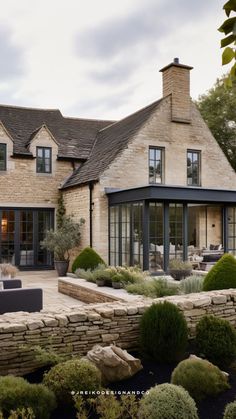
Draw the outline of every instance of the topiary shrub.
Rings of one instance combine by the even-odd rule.
[[[59,403],[71,403],[73,399],[72,398],[71,391],[75,392],[85,390],[89,391],[98,390],[101,388],[101,374],[97,367],[87,360],[85,359],[74,359],[58,364],[52,368],[45,374],[43,379],[43,383],[51,389],[55,394]]]
[[[227,377],[218,367],[207,361],[202,359],[193,359],[195,358],[185,360],[179,363],[172,373],[171,379],[171,383],[184,387],[192,397],[196,400],[200,400],[207,396],[214,396],[230,388]]]
[[[194,401],[191,397],[186,390],[178,386],[171,384],[163,383],[165,384],[158,385],[150,389],[148,393],[141,399],[140,404],[139,415],[139,419],[171,419],[169,418],[178,419],[198,419],[197,409]]]
[[[164,362],[169,362],[177,360],[182,355],[186,348],[188,335],[187,330],[187,324],[183,315],[174,304],[166,301],[163,303],[154,304],[146,310],[141,319],[140,330],[140,344],[143,354],[148,357],[157,361]]]
[[[236,259],[232,255],[228,254],[224,254],[219,260],[211,269],[205,277],[203,284],[203,291],[206,291],[222,289],[236,288]]]
[[[34,414],[37,419],[49,419],[52,411],[56,408],[56,401],[54,393],[52,391],[42,384],[30,384],[24,379],[20,377],[15,377],[8,375],[10,376],[0,377],[0,409],[4,415],[8,414],[9,415],[11,411],[17,408],[21,409],[26,408],[31,408]]]
[[[196,345],[199,353],[205,357],[210,361],[217,365],[223,366],[227,366],[235,359],[236,353],[236,332],[232,325],[226,320],[214,317],[215,316],[204,316],[197,325],[196,330]]]
[[[88,269],[92,269],[96,268],[99,264],[106,265],[104,261],[98,254],[95,250],[89,247],[85,247],[81,252],[75,259],[72,265],[72,270],[73,274],[78,268],[87,270]]]
[[[235,419],[236,417],[236,401],[234,402],[232,402],[227,404],[224,412],[223,419]]]

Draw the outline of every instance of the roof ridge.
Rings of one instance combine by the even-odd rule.
[[[16,105],[8,105],[0,103],[0,107],[8,108],[25,109],[27,110],[50,111],[60,112],[61,115],[64,116],[62,115],[60,109],[56,108],[45,108],[31,107]]]
[[[99,130],[98,133],[107,129],[116,124],[120,123],[133,116],[143,111],[144,111],[150,107],[156,105],[161,102],[163,98],[161,98],[144,107],[136,111],[121,119],[117,121],[116,121],[110,125],[107,126]]]
[[[75,120],[86,121],[103,122],[111,122],[113,123],[118,121],[115,120],[104,119],[88,118],[84,118],[69,116],[64,116],[62,113],[63,119],[70,119]]]

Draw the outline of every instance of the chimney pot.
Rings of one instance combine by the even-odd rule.
[[[176,58],[175,57],[173,61],[175,64],[179,64],[179,58],[177,57]]]

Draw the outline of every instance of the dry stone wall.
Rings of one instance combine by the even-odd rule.
[[[35,357],[32,347],[36,345],[52,350],[58,353],[71,355],[84,354],[96,344],[107,345],[114,342],[121,347],[130,350],[138,350],[139,326],[140,318],[145,310],[154,302],[170,301],[177,305],[184,314],[188,325],[190,338],[194,337],[197,322],[206,314],[211,314],[228,320],[236,327],[236,289],[180,296],[173,296],[155,300],[145,299],[136,302],[128,303],[117,302],[98,304],[90,304],[78,309],[74,308],[66,311],[54,312],[26,313],[22,312],[0,315],[0,375],[10,374],[23,375],[32,371],[41,365]]]

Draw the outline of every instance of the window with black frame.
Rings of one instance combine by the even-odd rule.
[[[52,171],[52,155],[51,148],[49,147],[37,147],[36,162],[36,167],[37,173],[51,173]]]
[[[0,143],[0,171],[6,171],[6,144]]]
[[[200,151],[192,150],[188,150],[187,153],[187,185],[190,186],[200,186],[200,171],[201,157],[201,153]]]
[[[153,147],[149,147],[149,183],[163,183],[164,163],[164,150],[163,148]]]

